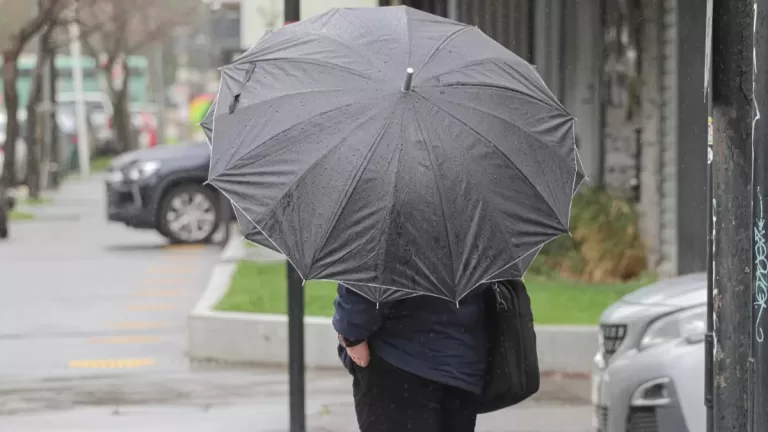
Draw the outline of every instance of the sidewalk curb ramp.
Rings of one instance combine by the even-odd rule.
[[[198,362],[240,365],[285,366],[288,360],[288,320],[286,315],[274,314],[258,314],[216,311],[215,306],[227,291],[239,261],[246,258],[247,251],[239,232],[234,232],[224,250],[220,261],[214,268],[207,288],[193,310],[188,314],[188,355],[193,362]],[[539,360],[542,373],[540,397],[577,402],[587,402],[591,399],[589,378],[594,356],[598,349],[598,330],[596,326],[537,325],[536,329]],[[305,362],[307,368],[341,369],[336,349],[337,337],[329,318],[307,316],[305,320]]]

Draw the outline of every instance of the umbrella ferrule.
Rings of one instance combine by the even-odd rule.
[[[405,82],[402,89],[403,92],[410,92],[412,89],[412,81],[414,72],[414,68],[408,68],[406,71],[406,75]]]

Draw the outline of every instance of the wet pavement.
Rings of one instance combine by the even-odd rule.
[[[171,247],[160,235],[107,223],[102,179],[97,176],[87,181],[69,180],[51,204],[29,209],[38,215],[34,221],[13,223],[10,242],[0,242],[0,432],[146,432],[287,431],[288,421],[287,377],[284,368],[235,368],[212,364],[190,364],[186,357],[186,316],[202,293],[221,250],[218,246]],[[555,432],[584,432],[590,430],[592,411],[588,406],[534,400],[521,406],[479,418],[478,431]],[[350,376],[340,371],[307,371],[307,409],[309,430],[341,432],[357,431],[351,405]]]

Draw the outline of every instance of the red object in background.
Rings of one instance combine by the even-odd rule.
[[[154,118],[151,113],[145,112],[140,113],[140,122],[139,133],[143,135],[146,140],[147,147],[151,148],[157,146],[157,127],[156,122]]]

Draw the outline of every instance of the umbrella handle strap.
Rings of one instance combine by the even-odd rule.
[[[229,114],[233,114],[237,107],[239,103],[241,95],[245,88],[245,87],[250,80],[253,74],[256,67],[256,63],[252,63],[244,80],[241,84],[239,90],[235,93],[231,102],[229,106]]]

